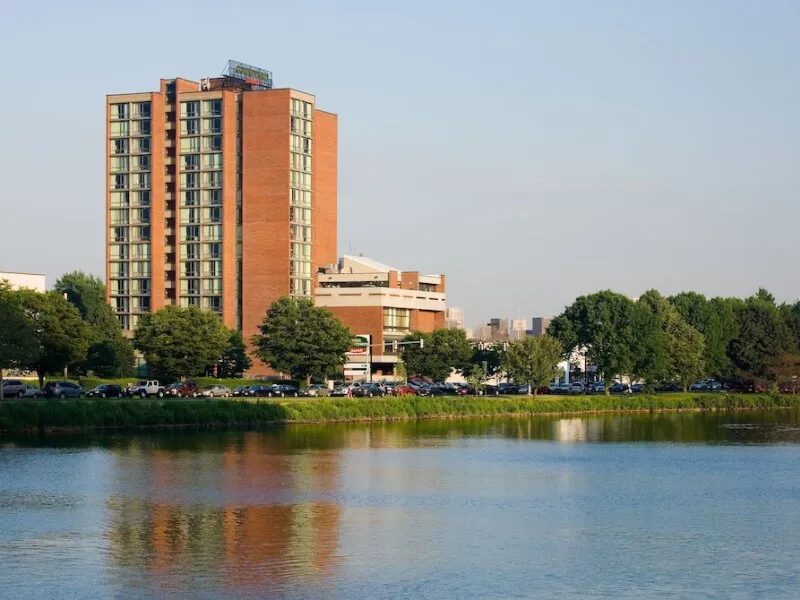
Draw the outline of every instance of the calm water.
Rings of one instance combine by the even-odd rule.
[[[358,426],[295,427],[264,432],[194,433],[76,438],[0,438],[0,598],[315,598],[372,599],[481,598],[800,598],[800,412],[727,415],[684,415],[423,423]]]

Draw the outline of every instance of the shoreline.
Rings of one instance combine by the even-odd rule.
[[[482,396],[421,398],[417,397],[394,397],[374,399],[316,399],[265,401],[211,400],[190,402],[177,400],[126,400],[118,402],[95,400],[8,401],[0,404],[0,439],[5,435],[49,435],[96,432],[140,432],[164,430],[254,430],[298,424],[322,424],[404,422],[419,420],[451,420],[542,416],[546,417],[627,414],[770,410],[800,408],[800,396],[757,394],[742,395],[712,394],[670,394],[637,396],[526,396],[488,397]]]

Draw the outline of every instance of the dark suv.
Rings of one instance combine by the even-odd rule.
[[[64,399],[69,397],[74,398],[80,398],[84,397],[84,391],[82,387],[72,382],[59,381],[55,382],[49,382],[44,386],[43,395],[48,398],[57,398]]]
[[[169,386],[165,391],[165,395],[176,397],[198,397],[200,393],[198,385],[193,382],[178,382]]]

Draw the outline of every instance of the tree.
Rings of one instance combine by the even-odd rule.
[[[3,381],[3,370],[13,368],[28,366],[36,360],[39,352],[32,323],[28,320],[16,292],[12,291],[6,282],[0,281],[0,400],[3,399],[2,385]]]
[[[548,333],[561,343],[567,358],[575,351],[585,347],[587,359],[595,366],[606,382],[621,374],[629,374],[633,372],[635,362],[632,323],[634,312],[634,302],[625,296],[609,291],[602,291],[586,296],[581,296],[560,315],[553,319],[548,329]],[[610,385],[606,385],[606,393],[609,393]]]
[[[474,347],[470,363],[479,365],[483,373],[483,363],[486,362],[486,370],[485,375],[491,377],[500,371],[502,363],[502,355],[503,353],[501,344],[481,344]]]
[[[399,355],[395,368],[395,377],[397,381],[406,382],[407,378],[407,370],[403,359]]]
[[[480,387],[486,377],[486,373],[481,365],[476,363],[472,363],[465,373],[468,384],[473,387],[475,396],[477,395]]]
[[[62,275],[55,284],[54,289],[61,294],[66,294],[67,300],[77,308],[82,318],[93,328],[96,339],[93,341],[101,341],[121,334],[120,326],[112,308],[106,301],[106,292],[104,284],[100,278],[80,271],[75,271]]]
[[[231,330],[228,341],[228,346],[223,354],[220,362],[218,376],[221,378],[231,378],[239,376],[250,368],[253,363],[247,354],[247,349],[242,334],[239,330]]]
[[[739,333],[730,343],[729,354],[734,364],[743,372],[754,377],[766,377],[769,373],[770,367],[792,348],[791,333],[769,293],[759,289],[757,294],[747,299],[736,311]]]
[[[94,343],[89,347],[87,357],[84,365],[86,369],[101,377],[108,378],[124,377],[130,375],[135,365],[135,355],[133,346],[130,341],[120,335],[109,339]]]
[[[217,363],[228,345],[229,333],[215,313],[201,310],[197,307],[186,307],[168,306],[158,311],[141,315],[134,337],[134,345],[143,355],[146,362],[156,376],[167,381],[202,375],[211,366]]]
[[[90,329],[82,319],[78,310],[59,293],[54,291],[41,293],[30,290],[18,290],[20,303],[33,330],[33,336],[38,350],[34,359],[27,366],[37,371],[40,387],[44,383],[45,374],[60,372],[70,364],[85,357],[90,342]]]
[[[528,385],[535,396],[537,389],[546,385],[559,374],[558,364],[562,356],[563,348],[559,341],[549,335],[545,335],[512,341],[504,355],[503,369],[515,383]]]
[[[305,379],[309,384],[312,377],[322,379],[341,368],[345,360],[345,354],[352,348],[353,340],[350,331],[326,308],[314,306],[308,299],[281,298],[271,305],[260,327],[260,333],[253,336],[251,340],[256,356],[277,371],[290,374],[295,379]]]
[[[423,349],[416,344],[404,344],[402,355],[408,372],[418,376],[428,377],[436,381],[445,381],[454,370],[463,372],[469,366],[473,353],[472,347],[466,337],[466,331],[459,329],[437,329],[430,333],[414,332],[405,337],[404,342],[424,340]]]
[[[679,382],[685,391],[691,383],[700,378],[705,370],[703,357],[705,348],[702,334],[686,322],[675,307],[656,290],[650,290],[641,296],[638,304],[651,312],[656,320],[659,330],[658,335],[661,345],[658,351],[662,352],[657,367],[650,375],[645,377],[648,384],[664,379]]]

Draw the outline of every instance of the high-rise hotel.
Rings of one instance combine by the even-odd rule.
[[[281,296],[311,296],[317,268],[337,262],[337,115],[317,109],[314,95],[292,89],[273,89],[271,73],[230,60],[222,76],[195,82],[179,78],[161,80],[158,91],[107,96],[107,294],[124,330],[135,329],[140,314],[170,305],[195,306],[218,312],[227,327],[242,329],[246,339],[255,332],[270,304]]]

